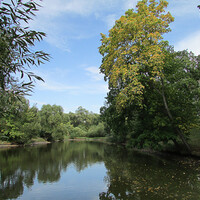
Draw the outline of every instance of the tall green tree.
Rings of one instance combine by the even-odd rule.
[[[133,145],[142,147],[146,144],[151,146],[158,145],[160,141],[165,142],[172,140],[177,144],[177,138],[180,137],[188,152],[191,151],[186,139],[189,131],[194,124],[198,124],[196,119],[198,118],[199,86],[198,78],[199,70],[199,58],[186,51],[180,52],[175,52],[168,46],[168,42],[162,40],[162,35],[170,31],[168,24],[174,20],[170,13],[165,13],[163,9],[167,7],[167,1],[156,2],[155,0],[143,0],[138,2],[136,13],[132,10],[127,11],[126,15],[117,20],[114,26],[109,32],[109,38],[102,34],[102,44],[99,50],[103,57],[100,69],[108,82],[110,91],[107,98],[108,107],[103,110],[105,120],[109,123],[110,131],[114,133],[114,137],[117,138],[123,142],[129,140],[133,141]],[[120,126],[118,131],[116,122],[120,122]],[[193,114],[188,115],[189,109]]]
[[[24,100],[24,95],[32,91],[34,80],[43,80],[42,78],[30,71],[30,68],[34,66],[38,66],[45,61],[48,61],[50,57],[46,52],[34,50],[35,42],[39,42],[45,37],[45,33],[33,30],[30,29],[28,25],[29,22],[38,10],[39,6],[34,0],[23,1],[21,0],[1,0],[0,3],[0,122],[7,121],[6,130],[1,125],[0,131],[3,135],[5,130],[10,136],[8,137],[11,138],[12,132],[16,137],[17,133],[20,136],[16,138],[24,138],[23,134],[26,128],[24,130],[16,124],[14,118],[19,122],[18,116],[16,113],[22,113],[17,110],[14,113],[13,109],[17,109],[17,104],[22,107],[22,103],[24,103],[25,108],[27,104]],[[20,142],[23,142],[23,139],[19,139]],[[21,98],[21,103],[17,100]],[[30,122],[26,122],[27,127]],[[25,112],[22,117],[26,116]]]
[[[165,1],[156,2],[156,0],[143,0],[138,2],[136,11],[132,10],[128,10],[119,20],[117,20],[113,28],[109,32],[109,36],[102,34],[102,44],[99,49],[100,53],[103,57],[102,64],[100,68],[101,72],[105,75],[105,79],[108,80],[109,88],[115,88],[119,90],[117,97],[117,104],[121,109],[130,101],[135,101],[140,106],[142,106],[142,95],[145,88],[145,80],[153,81],[162,76],[163,63],[164,55],[162,49],[166,42],[162,41],[162,35],[170,31],[169,24],[174,20],[170,13],[164,13],[168,3]]]
[[[111,132],[116,133],[118,128],[121,130],[117,137],[117,140],[124,142],[126,140],[127,120],[132,119],[127,112],[130,109],[134,110],[136,116],[138,111],[144,107],[144,96],[145,90],[148,86],[148,84],[156,81],[162,74],[164,54],[162,50],[166,43],[162,39],[162,35],[170,31],[169,23],[173,21],[173,18],[170,13],[164,13],[168,3],[165,1],[161,1],[158,3],[154,0],[146,1],[148,0],[143,0],[138,2],[136,7],[136,11],[132,10],[128,10],[119,20],[117,20],[113,28],[109,32],[109,36],[102,34],[102,44],[99,49],[100,53],[103,57],[100,69],[105,76],[105,80],[108,80],[108,83],[110,91],[107,98],[108,108],[105,113],[106,120],[111,124]],[[119,128],[117,125],[115,122],[119,122]]]

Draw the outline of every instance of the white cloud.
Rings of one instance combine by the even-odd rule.
[[[55,82],[49,82],[41,83],[41,81],[38,85],[38,90],[46,91],[61,92],[66,92],[71,95],[75,95],[87,94],[92,95],[103,94],[107,95],[106,94],[108,91],[108,87],[106,83],[94,84],[87,84],[75,86],[66,85],[58,82],[53,81]]]
[[[45,15],[39,11],[40,12],[36,13],[36,17],[31,21],[29,23],[29,27],[34,30],[41,31],[45,33],[46,33],[46,37],[44,39],[46,42],[55,47],[64,51],[69,52],[70,52],[70,49],[68,43],[68,39],[69,41],[68,35],[63,34],[63,26],[59,21],[59,20],[57,21],[50,18],[49,15]],[[70,25],[68,28],[70,29]]]
[[[72,23],[74,16],[79,15],[82,17],[91,17],[92,15],[99,20],[104,21],[109,29],[114,25],[115,20],[119,18],[127,9],[135,7],[137,0],[55,0],[44,0],[38,3],[42,6],[36,14],[36,18],[30,22],[30,27],[36,30],[42,31],[47,33],[47,38],[46,36],[45,41],[54,46],[66,52],[70,52],[69,39],[81,39],[87,37],[92,37],[91,32],[87,32],[81,31],[79,25]]]
[[[43,0],[42,7],[43,5],[43,9],[41,11],[43,14],[48,15],[51,17],[56,16],[58,16],[64,13],[72,13],[82,15],[84,16],[89,15],[93,13],[107,9],[111,9],[120,1],[118,0],[74,0],[55,0]]]
[[[53,34],[48,34],[45,40],[50,44],[56,47],[57,48],[62,50],[66,52],[71,52],[71,51],[68,44],[68,38],[63,37],[63,35],[55,35],[55,33],[51,33]]]
[[[124,9],[125,11],[129,9],[135,9],[136,5],[138,1],[139,0],[126,0],[124,3]]]
[[[197,5],[199,5],[199,4],[198,0],[170,0],[169,3],[169,10],[173,16],[186,16],[186,15],[188,16],[199,15],[199,8],[198,10]]]
[[[35,104],[40,106],[41,107],[43,105],[48,104],[45,102],[37,101],[29,98],[29,101],[32,106],[35,105]]]
[[[99,68],[97,67],[89,67],[85,69],[87,71],[87,75],[89,76],[94,80],[98,81],[103,80],[103,74],[100,74]]]
[[[108,30],[109,29],[111,29],[114,25],[116,20],[120,18],[115,14],[111,14],[107,16],[106,16],[104,21],[106,22]]]
[[[38,84],[39,88],[37,89],[42,90],[47,90],[59,92],[64,92],[74,90],[79,90],[80,88],[76,86],[69,86],[65,84],[54,81],[48,81],[44,82],[39,82]]]
[[[104,84],[97,84],[83,85],[80,92],[82,93],[89,94],[105,94],[105,96],[108,91],[108,87],[107,83],[102,83]]]
[[[59,76],[62,79],[60,80],[55,81],[55,78],[59,72],[60,71],[55,70],[45,75],[41,72],[39,75],[44,78],[45,82],[39,81],[36,82],[36,89],[42,91],[49,91],[63,93],[63,92],[72,95],[88,94],[92,95],[99,94],[106,94],[108,91],[108,85],[103,80],[103,75],[99,74],[99,70],[98,67],[89,67],[84,70],[86,70],[88,74],[86,75],[90,76],[93,81],[87,81],[87,83],[83,82],[76,81],[75,80],[76,84],[70,83],[72,84],[64,83],[64,79],[63,78]],[[65,72],[69,74],[65,77],[66,80],[66,77],[71,75],[67,72]]]
[[[195,55],[199,55],[200,53],[200,30],[198,31],[194,33],[193,33],[185,38],[184,38],[176,44],[175,45],[175,50],[181,50],[188,49],[188,50],[193,52]]]

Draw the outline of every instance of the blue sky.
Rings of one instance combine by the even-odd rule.
[[[107,34],[109,29],[114,25],[115,20],[119,19],[129,8],[134,8],[138,0],[48,0],[44,0],[39,3],[43,6],[30,24],[31,28],[36,30],[45,32],[48,36],[41,42],[36,44],[36,49],[45,51],[51,55],[51,61],[36,68],[32,68],[32,71],[41,76],[45,81],[45,83],[36,81],[33,94],[28,98],[31,105],[36,104],[39,109],[43,104],[60,105],[63,107],[65,112],[74,112],[80,106],[81,106],[92,112],[99,113],[99,108],[104,105],[106,95],[108,91],[107,83],[104,82],[103,75],[99,73],[99,68],[101,64],[101,56],[98,51],[98,47],[101,45],[100,40],[100,33]],[[171,25],[172,32],[164,35],[164,39],[168,40],[175,48],[175,50],[180,50],[187,49],[192,51],[196,54],[200,54],[200,11],[196,6],[200,4],[200,0],[169,0],[169,5],[167,10],[175,17],[175,21]]]

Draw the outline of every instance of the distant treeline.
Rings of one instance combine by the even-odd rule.
[[[22,98],[15,101],[12,105],[8,104],[1,109],[7,110],[7,112],[0,116],[0,139],[11,142],[18,143],[22,144],[31,142],[32,139],[39,137],[43,138],[48,141],[63,141],[65,136],[72,138],[83,136],[86,137],[100,137],[105,136],[104,125],[100,118],[100,115],[95,113],[90,112],[84,108],[80,107],[73,113],[64,113],[63,108],[57,105],[43,105],[40,111],[36,106],[30,107],[27,99]]]

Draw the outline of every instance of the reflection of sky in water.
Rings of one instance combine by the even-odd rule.
[[[92,165],[85,169],[78,172],[73,164],[69,165],[66,171],[62,171],[60,180],[58,182],[50,183],[39,183],[36,177],[34,184],[29,190],[26,186],[24,189],[24,194],[18,199],[31,200],[49,199],[58,200],[79,200],[77,199],[86,200],[95,200],[99,199],[99,193],[105,192],[107,188],[103,178],[106,176],[106,169],[104,163],[97,163]]]
[[[200,169],[200,161],[192,159],[177,158],[172,156],[167,157],[143,154],[127,150],[121,147],[98,143],[82,142],[71,142],[69,143],[55,143],[47,146],[28,148],[20,148],[0,151],[0,200],[14,199],[27,200],[108,200],[115,199],[126,200],[200,200],[200,183],[199,179]]]

